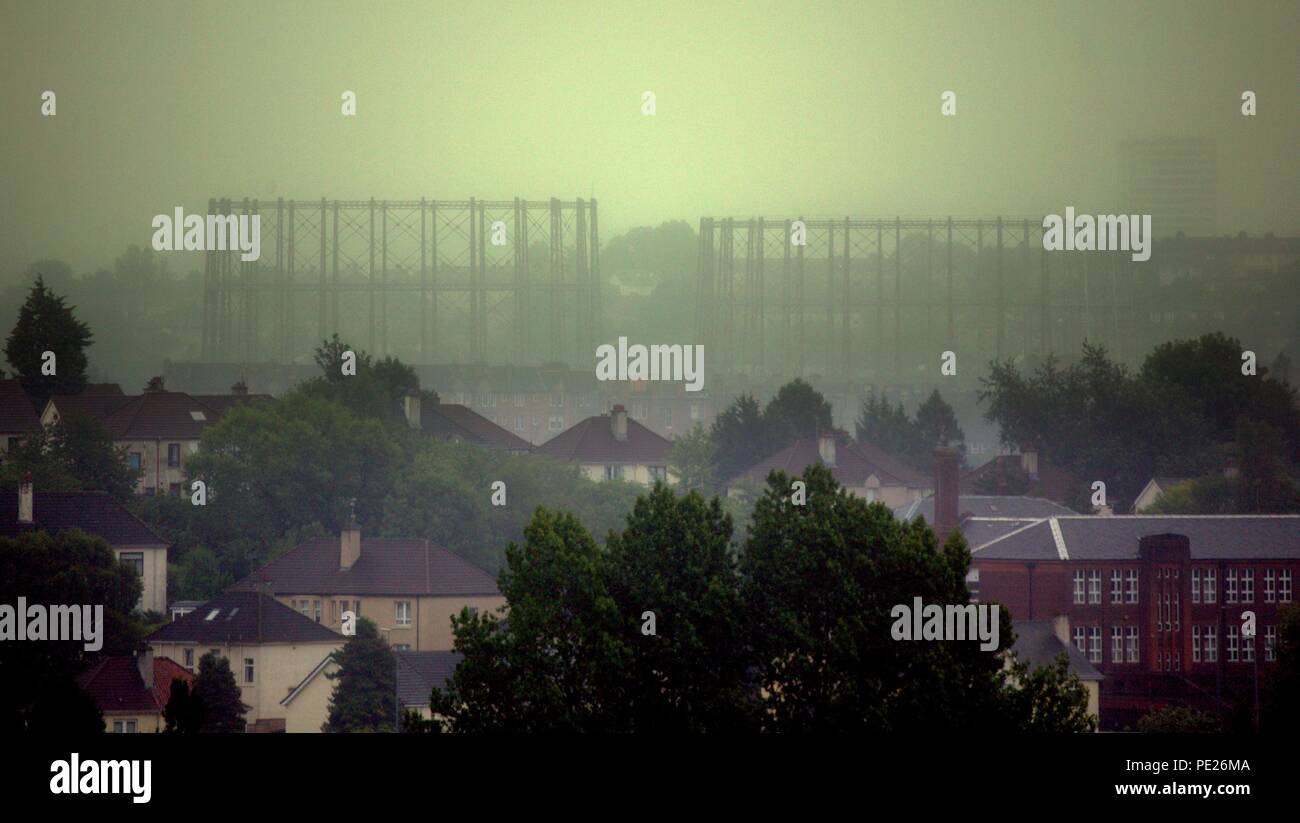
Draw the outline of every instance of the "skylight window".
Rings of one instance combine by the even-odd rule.
[[[214,620],[219,613],[220,609],[214,609],[206,616],[205,621],[210,621]]]
[[[240,607],[236,607],[230,611],[227,616],[227,620],[233,619],[233,618],[237,613]]]
[[[189,413],[194,421],[205,422],[206,418],[205,414],[201,411],[193,410]]]

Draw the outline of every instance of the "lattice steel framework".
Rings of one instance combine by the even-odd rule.
[[[394,354],[411,363],[589,361],[600,337],[599,246],[596,200],[332,201],[209,200],[209,213],[261,215],[261,255],[259,261],[242,261],[237,251],[211,251],[206,254],[202,344],[203,360],[295,362],[306,359],[317,344],[334,332],[375,355]]]
[[[990,358],[1078,351],[1080,341],[1102,342],[1120,360],[1131,355],[1136,310],[1127,284],[1136,271],[1129,252],[1047,252],[1042,248],[1042,218],[940,219],[869,218],[817,219],[705,218],[700,220],[697,334],[719,369],[763,375],[818,373],[843,379],[883,378],[905,380],[935,376],[944,350],[981,365]],[[797,220],[806,225],[806,243],[796,245],[793,228]]]

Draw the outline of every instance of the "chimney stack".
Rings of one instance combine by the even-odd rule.
[[[353,514],[348,524],[340,533],[340,570],[350,569],[361,556],[361,531]]]
[[[943,544],[951,532],[955,530],[959,523],[959,483],[958,464],[960,453],[957,449],[949,447],[939,447],[934,450],[934,485],[935,515],[934,528],[939,544]]]
[[[31,471],[24,474],[19,490],[18,524],[33,524],[33,488]]]
[[[821,461],[827,468],[834,468],[836,465],[836,443],[834,437],[831,433],[826,433],[819,436],[818,441],[818,450]]]
[[[154,686],[154,656],[151,646],[145,645],[143,647],[136,650],[135,654],[138,671],[146,689],[152,690]]]
[[[413,430],[421,430],[421,397],[417,394],[410,394],[403,397],[403,409],[407,423]]]
[[[1021,467],[1031,480],[1038,480],[1038,453],[1036,449],[1029,449],[1022,449],[1021,460]]]
[[[627,439],[627,413],[625,407],[619,403],[613,406],[611,414],[611,422],[613,434],[616,441],[624,443]]]

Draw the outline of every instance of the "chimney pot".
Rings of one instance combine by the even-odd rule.
[[[611,413],[611,422],[613,434],[616,441],[623,442],[627,441],[627,413],[625,407],[621,404],[617,404],[613,406]]]
[[[1034,449],[1022,450],[1021,459],[1021,466],[1030,479],[1037,480],[1039,471],[1038,462],[1038,452]]]
[[[836,466],[836,443],[834,437],[830,434],[821,434],[818,439],[818,450],[821,461],[826,467],[833,468]]]
[[[421,430],[421,418],[422,414],[421,403],[421,397],[415,394],[407,395],[403,398],[403,408],[405,417],[409,427],[415,430]]]
[[[19,491],[18,524],[33,524],[33,488],[31,472],[26,472],[20,484]]]
[[[152,648],[147,645],[135,652],[137,667],[140,675],[146,689],[152,689],[154,685],[154,658]]]

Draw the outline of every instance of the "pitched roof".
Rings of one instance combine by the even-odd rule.
[[[264,593],[245,589],[231,589],[210,600],[202,607],[160,627],[145,639],[149,642],[191,642],[197,644],[221,644],[343,642],[343,636],[320,624]]]
[[[276,594],[322,594],[438,596],[499,595],[493,576],[447,549],[427,540],[398,538],[362,538],[360,558],[349,569],[340,569],[340,543],[338,538],[318,538],[301,544],[237,583],[237,588],[251,588],[261,585]]]
[[[832,474],[842,486],[863,486],[873,473],[883,486],[904,486],[910,488],[930,488],[933,484],[925,475],[872,443],[855,441],[845,436],[836,436],[835,466],[831,468]],[[746,478],[762,483],[772,470],[780,470],[790,475],[800,475],[812,463],[822,463],[818,438],[801,438],[789,446],[764,459],[732,478],[728,483],[734,483]]]
[[[1063,643],[1055,633],[1053,623],[1049,621],[1014,621],[1013,626],[1016,636],[1013,651],[1033,669],[1054,665],[1057,656],[1063,652],[1067,654],[1069,661],[1069,671],[1083,681],[1100,681],[1105,677],[1073,644]]]
[[[443,688],[450,679],[463,655],[452,651],[396,651],[397,699],[402,706],[428,706],[433,687]]]
[[[489,447],[510,450],[533,450],[532,444],[463,405],[424,403],[421,408],[421,431],[441,439],[456,438]]]
[[[0,380],[0,433],[14,433],[34,431],[40,429],[40,417],[31,399],[17,378]]]
[[[103,393],[84,393],[76,395],[55,395],[48,400],[46,411],[51,405],[60,418],[75,416],[88,417],[105,423],[107,418],[131,400],[129,396],[105,392]]]
[[[114,440],[172,438],[184,440],[197,440],[205,427],[216,421],[233,406],[252,401],[269,399],[270,395],[192,395],[182,392],[161,391],[131,396],[107,394],[62,395],[53,397],[50,401],[60,416],[83,415],[97,419],[106,427]]]
[[[196,676],[167,657],[153,657],[153,688],[146,687],[140,673],[136,658],[132,656],[120,655],[102,658],[78,678],[79,685],[95,702],[102,712],[138,712],[161,713],[170,698],[171,682],[177,678],[191,684]]]
[[[25,531],[43,530],[52,534],[71,529],[78,529],[101,537],[110,544],[117,546],[140,545],[168,546],[167,542],[117,500],[102,491],[37,492],[33,493],[33,524],[19,524],[18,519],[18,492],[0,492],[0,536],[13,537]]]
[[[1037,479],[1031,479],[1028,491],[1030,495],[1060,501],[1066,500],[1083,484],[1072,472],[1051,463],[1040,453],[1037,462]],[[976,494],[989,483],[996,483],[999,471],[1021,471],[1022,454],[999,455],[962,475],[959,481],[960,494]]]
[[[1139,540],[1143,537],[1171,533],[1188,536],[1190,542],[1191,558],[1201,560],[1300,559],[1300,515],[1130,515],[1094,516],[1075,515],[1040,519],[972,550],[974,560],[998,559],[1047,561],[1056,560],[1137,560]]]
[[[1012,518],[1032,520],[1056,516],[1068,516],[1078,514],[1072,510],[1051,500],[1036,497],[959,494],[958,509],[962,518]],[[931,495],[923,499],[911,502],[895,509],[895,516],[902,520],[911,520],[920,515],[932,523],[934,519],[935,496]]]
[[[566,461],[592,463],[665,465],[673,443],[628,416],[627,421],[627,438],[623,441],[616,440],[613,433],[611,415],[606,414],[587,418],[538,447],[535,452]]]

